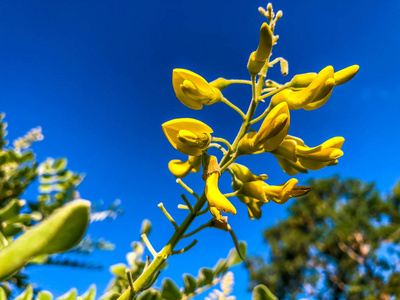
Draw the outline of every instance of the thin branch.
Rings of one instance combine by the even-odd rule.
[[[175,221],[165,208],[163,204],[164,203],[159,203],[158,205],[164,214],[172,224],[176,230],[177,229],[180,227],[176,224],[176,222]]]
[[[191,232],[186,234],[182,236],[182,238],[186,238],[189,237],[202,230],[209,227],[212,227],[212,220],[202,225],[196,229]]]
[[[286,84],[282,86],[269,93],[263,95],[258,98],[258,100],[261,100],[271,96],[279,92],[288,87],[288,85]]]
[[[182,250],[172,251],[173,256],[175,254],[180,254],[185,252],[189,250],[194,246],[197,244],[197,240],[196,239],[194,240],[186,247],[181,249]]]
[[[202,215],[208,212],[210,208],[209,204],[207,201],[207,205],[205,209],[201,211],[198,212],[197,215],[198,216]]]
[[[211,140],[215,142],[221,142],[223,143],[228,147],[229,151],[233,151],[232,145],[226,140],[222,138],[214,137],[213,136]]]
[[[229,197],[234,197],[238,195],[239,194],[239,190],[231,193],[223,194],[224,196],[228,198]]]
[[[251,81],[247,80],[243,80],[229,79],[231,80],[226,80],[228,81],[232,84],[236,84],[234,83],[241,84],[247,84],[251,85]]]
[[[215,147],[222,151],[223,154],[225,155],[228,151],[219,144],[215,143],[210,143],[208,147],[208,148]]]
[[[236,106],[228,100],[225,98],[223,96],[221,102],[225,103],[227,105],[233,109],[240,114],[243,119],[243,121],[246,117],[246,116],[242,111],[241,109]]]

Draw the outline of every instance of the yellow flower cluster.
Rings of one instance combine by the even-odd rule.
[[[263,23],[260,30],[260,39],[257,49],[250,55],[247,67],[252,81],[218,79],[209,83],[201,76],[191,71],[183,69],[174,69],[172,76],[173,87],[177,98],[186,106],[195,110],[200,110],[206,105],[222,102],[234,109],[242,116],[244,123],[237,139],[232,145],[223,139],[211,137],[213,130],[203,122],[188,118],[174,119],[163,124],[162,128],[167,138],[174,148],[189,157],[186,161],[172,160],[168,165],[170,171],[176,178],[182,178],[193,172],[199,172],[202,165],[205,184],[204,193],[209,205],[211,213],[216,220],[226,223],[226,217],[222,217],[221,212],[236,214],[236,208],[226,197],[235,196],[248,207],[249,218],[260,219],[262,205],[271,201],[281,204],[286,203],[290,198],[305,195],[310,189],[304,186],[297,186],[298,180],[293,178],[280,185],[270,185],[265,182],[267,175],[254,175],[247,167],[233,162],[240,156],[269,152],[277,158],[280,166],[288,175],[293,175],[319,169],[337,164],[338,160],[343,154],[341,148],[345,139],[341,137],[334,137],[315,147],[309,147],[299,138],[288,135],[290,124],[290,110],[314,110],[324,105],[330,97],[334,87],[345,83],[354,77],[359,69],[357,64],[336,72],[332,66],[327,66],[318,73],[305,73],[294,76],[291,81],[283,85],[265,79],[266,70],[276,62],[280,62],[282,74],[286,75],[288,71],[288,62],[282,58],[277,58],[270,63],[271,49],[279,37],[272,34],[276,22],[283,14],[279,13],[274,20],[271,12],[264,12],[271,24]],[[255,104],[254,110],[250,107],[247,115],[223,97],[221,91],[234,82],[251,84],[253,89],[253,100],[251,105]],[[233,193],[224,195],[218,189],[218,181],[221,175],[221,170],[216,157],[207,154],[208,149],[213,146],[219,147],[224,152],[224,157],[220,162],[222,171],[228,170],[232,176]],[[257,103],[268,96],[272,96],[270,105],[263,115],[253,121],[252,119]],[[261,120],[262,124],[257,131],[249,130],[250,125]],[[224,149],[218,142],[221,142],[228,146],[228,150]],[[259,82],[254,82],[258,75]]]

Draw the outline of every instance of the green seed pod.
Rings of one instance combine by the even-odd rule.
[[[61,208],[57,210],[46,219],[37,225],[30,228],[16,240],[6,247],[0,250],[0,282],[8,278],[21,268],[27,264],[30,260],[39,255],[51,254],[55,253],[64,252],[76,245],[81,239],[89,222],[90,212],[90,202],[85,200],[75,200],[65,205]]]

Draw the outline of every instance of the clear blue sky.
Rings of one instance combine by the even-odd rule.
[[[10,141],[32,128],[41,125],[46,139],[34,146],[39,161],[49,157],[67,157],[71,168],[87,175],[80,189],[81,196],[92,201],[110,203],[117,198],[121,198],[125,214],[112,223],[94,224],[89,231],[93,238],[102,237],[118,245],[115,251],[96,254],[90,260],[106,267],[102,272],[73,270],[57,267],[30,268],[28,273],[34,283],[59,295],[75,285],[81,293],[93,282],[101,292],[111,277],[107,270],[109,265],[124,261],[132,241],[137,239],[142,218],[153,220],[153,231],[150,238],[156,249],[160,249],[174,231],[157,206],[162,201],[177,221],[184,219],[184,213],[176,208],[182,192],[167,168],[168,160],[185,157],[172,148],[162,133],[161,124],[173,118],[190,117],[202,120],[214,129],[215,135],[232,140],[240,124],[240,118],[220,103],[196,112],[182,105],[175,97],[171,83],[172,68],[185,68],[200,74],[210,81],[220,76],[230,79],[249,79],[246,67],[249,54],[257,47],[260,26],[264,19],[257,11],[258,6],[267,6],[267,1],[251,1],[80,1],[3,1],[0,5],[0,93],[2,109],[6,114]],[[273,52],[274,57],[282,56],[289,61],[289,75],[285,79],[275,66],[269,73],[269,78],[284,83],[297,73],[316,72],[330,64],[337,70],[355,64],[361,65],[359,74],[350,82],[335,89],[331,98],[324,107],[310,112],[298,111],[292,112],[290,134],[301,137],[312,147],[334,136],[343,136],[346,140],[343,149],[345,153],[337,166],[295,177],[304,182],[311,177],[327,177],[338,173],[344,178],[357,178],[376,182],[379,189],[387,192],[399,178],[399,113],[400,107],[398,41],[400,2],[396,0],[376,1],[296,1],[283,0],[273,3],[276,10],[284,10],[275,32],[281,37]],[[162,275],[171,277],[181,286],[181,273],[196,273],[201,266],[211,267],[233,246],[228,235],[221,231],[207,230],[198,235],[199,243],[190,252],[170,259],[169,268]],[[229,220],[239,239],[247,240],[250,254],[266,255],[267,249],[262,240],[262,229],[285,217],[285,206],[270,204],[264,206],[262,220],[249,221],[245,205],[233,199],[239,213]],[[279,167],[275,159],[266,154],[240,159],[256,173],[268,173],[270,184],[280,184],[289,179]],[[243,109],[247,108],[251,90],[245,85],[224,90],[224,96]],[[246,292],[247,274],[239,266],[235,270],[236,282],[234,293],[239,299],[251,299]],[[221,191],[230,192],[228,175],[222,179]],[[188,179],[200,194],[203,184],[200,180]],[[32,201],[36,194],[32,191],[25,196]]]

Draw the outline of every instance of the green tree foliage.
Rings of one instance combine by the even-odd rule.
[[[381,196],[371,183],[366,183],[359,180],[340,180],[336,177],[331,179],[310,181],[311,192],[293,203],[289,210],[289,217],[275,226],[264,231],[264,237],[271,249],[271,255],[267,262],[259,257],[249,258],[248,268],[251,276],[251,286],[262,282],[280,299],[296,299],[302,295],[307,295],[313,299],[388,299],[392,296],[400,297],[400,270],[398,266],[400,259],[400,182],[390,195]]]
[[[90,214],[90,201],[81,200],[77,188],[83,179],[83,176],[68,169],[66,158],[53,159],[49,158],[39,164],[31,148],[32,144],[43,139],[40,127],[32,129],[24,136],[13,141],[12,146],[8,146],[7,135],[7,125],[4,121],[4,114],[0,114],[0,283],[0,299],[15,293],[15,288],[27,288],[29,281],[23,271],[24,267],[33,264],[52,264],[83,267],[91,267],[90,264],[80,263],[64,258],[53,257],[52,254],[67,251],[74,246],[73,251],[85,254],[89,253],[96,249],[112,249],[112,245],[103,240],[94,241],[88,236],[79,244],[89,221],[103,220],[110,216],[115,217],[119,212],[118,207],[114,204],[106,211],[95,210],[94,214]],[[37,199],[25,199],[27,190],[34,182],[38,182],[38,194]]]

